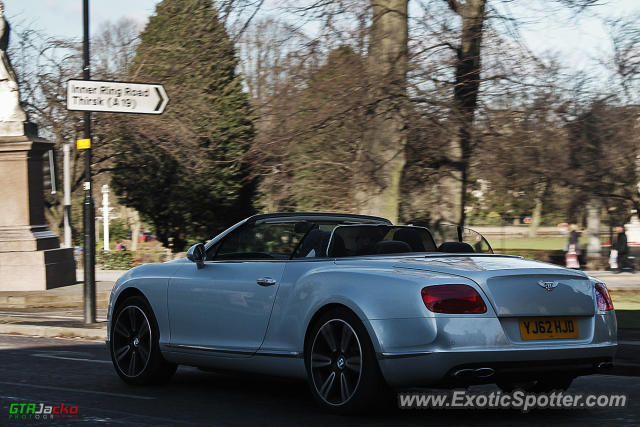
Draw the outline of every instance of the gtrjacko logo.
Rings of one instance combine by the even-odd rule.
[[[57,420],[78,418],[79,409],[77,405],[69,405],[62,403],[55,405],[46,405],[43,403],[11,403],[9,407],[9,421],[28,420],[40,421],[44,420],[48,421]]]

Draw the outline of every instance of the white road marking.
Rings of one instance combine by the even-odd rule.
[[[112,362],[111,361],[103,360],[97,360],[81,358],[67,357],[43,353],[39,353],[35,354],[32,354],[32,356],[36,357],[67,360],[78,361],[89,362],[93,363],[112,364]]]
[[[53,386],[36,385],[32,384],[0,381],[0,384],[8,385],[13,386],[18,386],[35,388],[53,390],[65,391],[77,393],[88,393],[109,396],[130,398],[144,400],[155,400],[155,397],[144,396],[125,394],[106,392],[95,391],[91,390],[70,388]]]

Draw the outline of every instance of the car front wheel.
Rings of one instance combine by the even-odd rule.
[[[110,354],[117,373],[124,381],[130,384],[145,384],[166,382],[175,373],[177,366],[165,361],[160,352],[158,342],[159,331],[154,315],[146,300],[139,296],[133,296],[128,298],[120,304],[113,316],[110,338]]]

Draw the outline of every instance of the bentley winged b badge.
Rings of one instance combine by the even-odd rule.
[[[556,281],[544,281],[540,280],[539,282],[538,280],[538,285],[539,285],[545,289],[550,292],[556,287],[557,287],[559,283]]]

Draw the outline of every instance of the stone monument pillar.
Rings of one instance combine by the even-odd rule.
[[[44,217],[42,159],[44,153],[53,148],[54,144],[38,137],[37,127],[28,121],[25,112],[20,106],[17,80],[6,52],[9,38],[9,27],[4,17],[4,7],[0,1],[0,291],[15,290],[44,290],[76,283],[73,248],[60,248],[58,236],[49,231]]]

